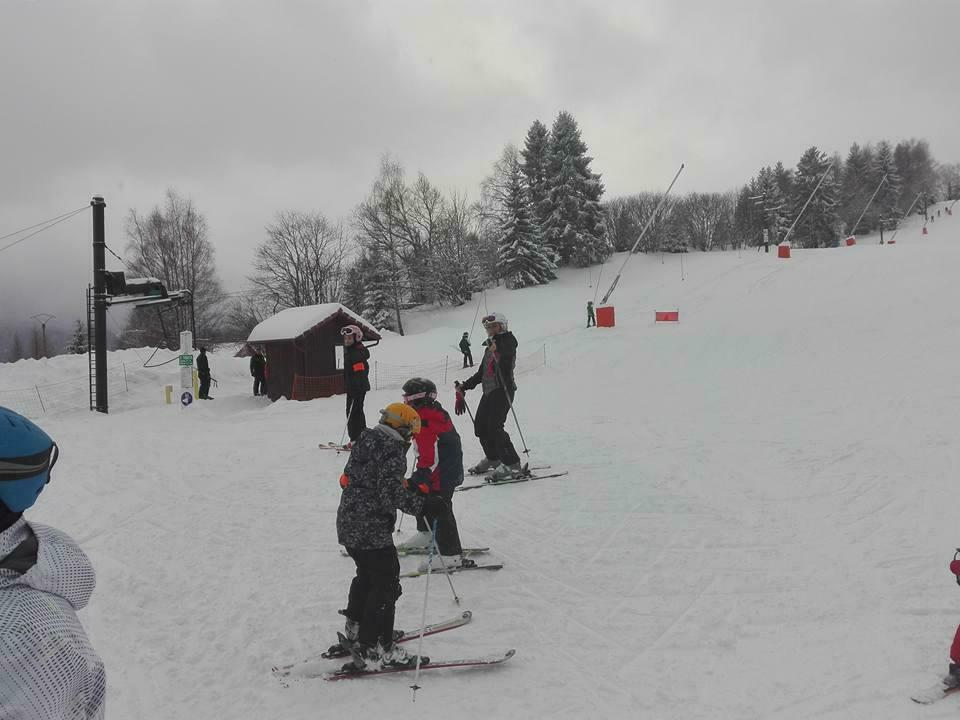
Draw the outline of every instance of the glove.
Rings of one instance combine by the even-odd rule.
[[[423,506],[423,514],[436,517],[445,513],[448,509],[448,502],[439,494],[433,493],[426,496]]]
[[[465,399],[464,392],[462,388],[458,387],[456,392],[455,407],[455,414],[459,416],[463,414],[466,410],[466,404]]]
[[[418,494],[427,495],[431,492],[429,472],[423,473],[417,471],[408,479],[404,479],[402,482],[403,487],[408,490]]]

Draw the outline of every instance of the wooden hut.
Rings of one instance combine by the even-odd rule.
[[[263,321],[254,328],[247,340],[248,344],[262,347],[267,360],[268,374],[267,393],[272,401],[282,397],[298,400],[306,400],[344,393],[342,370],[337,367],[337,347],[342,345],[341,327],[356,324],[363,332],[364,340],[379,340],[381,336],[372,325],[357,314],[337,302],[286,309]]]

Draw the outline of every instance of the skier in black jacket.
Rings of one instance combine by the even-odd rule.
[[[255,396],[266,395],[266,360],[263,354],[259,351],[255,351],[254,355],[251,356],[250,365],[250,371],[251,375],[254,379],[253,391]]]
[[[347,430],[351,444],[355,442],[366,428],[366,424],[363,406],[365,395],[370,389],[369,376],[369,362],[370,352],[362,343],[363,336],[360,328],[354,325],[347,325],[340,330],[344,344],[344,380],[346,395]]]
[[[464,332],[461,340],[459,344],[459,348],[463,354],[463,368],[472,367],[474,366],[471,349],[471,345],[468,332]]]
[[[479,368],[476,373],[463,383],[454,383],[459,391],[466,391],[482,384],[483,396],[479,403],[475,417],[475,434],[479,439],[486,457],[468,471],[473,474],[482,474],[494,469],[489,479],[494,482],[515,478],[522,474],[520,459],[504,426],[516,391],[514,372],[516,358],[517,340],[508,329],[507,318],[501,313],[494,313],[483,318],[483,324],[488,336],[487,345]]]
[[[211,400],[212,399],[209,395],[209,390],[211,382],[211,373],[205,347],[199,348],[199,355],[197,359],[197,368],[199,381],[198,396],[199,399]]]

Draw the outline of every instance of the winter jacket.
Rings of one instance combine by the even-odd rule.
[[[510,395],[516,391],[514,373],[516,358],[517,340],[511,332],[507,331],[498,334],[493,337],[497,352],[492,352],[488,343],[479,367],[475,374],[462,384],[463,389],[470,390],[482,383],[483,393],[485,395],[501,387],[497,368]]]
[[[392,428],[381,424],[363,432],[354,445],[344,471],[346,478],[341,480],[341,485],[345,484],[337,514],[338,543],[350,549],[379,549],[392,547],[397,508],[413,516],[422,513],[424,497],[404,488],[402,484],[407,468],[406,458],[407,444],[400,434]]]
[[[53,528],[28,522],[22,518],[0,534],[0,717],[4,720],[86,720],[104,718],[106,683],[103,663],[92,647],[75,612],[85,607],[95,586],[95,575],[88,558],[70,537]]]
[[[251,357],[250,364],[250,372],[253,377],[265,377],[266,359],[262,354],[258,353]]]
[[[344,379],[346,395],[356,396],[370,391],[369,374],[369,362],[370,351],[360,343],[355,342],[352,346],[344,346]]]
[[[460,342],[459,345],[461,352],[466,353],[470,352],[471,344],[467,337],[463,337]]]
[[[411,479],[411,485],[427,484],[433,492],[453,492],[455,488],[463,483],[463,457],[461,440],[448,413],[435,401],[432,405],[427,405],[416,408],[421,420],[421,430],[415,437],[417,454],[416,467]]]
[[[196,364],[197,368],[198,374],[202,376],[203,375],[209,376],[210,374],[209,362],[205,352],[198,355]]]

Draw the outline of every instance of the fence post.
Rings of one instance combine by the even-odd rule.
[[[125,367],[125,363],[122,363],[123,373],[125,385],[125,391],[129,393],[129,388],[128,384],[126,371]]]
[[[543,349],[543,366],[547,368],[547,365],[546,344],[544,342]]]
[[[35,385],[35,389],[41,406],[42,411],[45,415],[45,408],[39,389],[37,385]]]
[[[374,361],[375,380],[374,385],[374,389],[377,390],[379,389],[378,382],[378,361]]]
[[[448,364],[449,356],[445,354],[444,366],[445,364],[444,371],[444,384],[445,386],[447,382]]]

